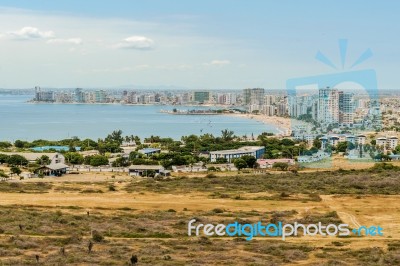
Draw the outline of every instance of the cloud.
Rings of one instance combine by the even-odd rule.
[[[79,45],[83,43],[82,39],[80,38],[70,38],[66,39],[51,39],[47,41],[47,43],[52,44],[70,44]]]
[[[154,47],[154,42],[152,39],[142,36],[132,36],[125,39],[116,45],[115,47],[121,49],[131,49],[146,50],[153,49]]]
[[[219,66],[226,65],[230,64],[230,61],[228,60],[214,60],[210,62],[210,65],[215,65]]]
[[[33,27],[24,27],[17,31],[9,32],[8,31],[7,35],[14,39],[19,40],[23,40],[42,39],[46,39],[54,37],[54,32],[50,31],[41,31],[37,28]]]
[[[208,63],[204,63],[203,65],[206,66],[222,66],[227,65],[231,63],[229,60],[212,60],[212,61]]]

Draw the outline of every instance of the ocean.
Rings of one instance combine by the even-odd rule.
[[[266,125],[256,120],[220,115],[173,115],[159,112],[160,110],[185,109],[194,109],[199,107],[158,105],[131,105],[109,104],[36,104],[26,102],[33,97],[29,95],[0,95],[0,141],[14,141],[18,139],[31,141],[37,139],[59,140],[76,136],[82,139],[87,138],[97,139],[102,138],[114,130],[121,129],[124,135],[137,135],[142,138],[152,136],[170,137],[177,140],[186,135],[194,134],[198,135],[208,133],[219,136],[224,129],[232,130],[236,135],[243,136],[257,135],[263,132],[278,133],[277,128],[273,125]]]

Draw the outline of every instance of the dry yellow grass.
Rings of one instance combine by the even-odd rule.
[[[15,208],[35,208],[45,211],[50,210],[54,212],[58,210],[71,215],[85,215],[87,211],[103,217],[117,217],[125,207],[127,214],[134,213],[139,216],[173,209],[189,218],[209,212],[217,208],[236,214],[255,211],[259,214],[281,211],[296,211],[295,218],[300,218],[315,213],[337,212],[341,220],[355,228],[358,224],[369,226],[378,225],[384,228],[384,237],[355,237],[344,239],[333,237],[295,237],[289,238],[284,242],[278,239],[273,239],[276,243],[284,245],[305,245],[312,248],[307,257],[293,261],[287,261],[285,265],[319,265],[329,260],[321,257],[321,250],[341,249],[331,244],[336,241],[346,242],[345,248],[349,252],[371,247],[377,247],[387,251],[387,244],[391,241],[400,240],[400,214],[399,195],[321,195],[322,201],[301,200],[304,195],[291,195],[290,200],[278,199],[260,200],[255,198],[260,198],[274,196],[272,192],[240,193],[242,199],[224,198],[216,198],[210,197],[210,193],[195,191],[187,193],[157,193],[153,191],[137,191],[129,193],[124,189],[128,184],[132,185],[132,178],[125,175],[117,175],[113,179],[109,173],[89,173],[77,175],[68,175],[58,178],[33,179],[13,182],[20,183],[44,182],[53,184],[51,188],[44,193],[10,193],[0,192],[0,207],[15,206]],[[146,258],[152,257],[144,251],[151,247],[156,246],[164,250],[170,250],[174,247],[184,245],[196,247],[198,243],[194,237],[184,240],[180,237],[162,238],[113,237],[106,238],[108,242],[96,244],[96,252],[106,259],[112,246],[130,247],[131,250],[140,250]],[[221,255],[239,259],[244,266],[246,260],[258,265],[263,265],[263,258],[251,260],[262,244],[271,245],[271,239],[259,237],[254,240],[254,250],[239,242],[232,238],[218,238],[212,239],[215,249],[226,247]],[[184,250],[174,253],[173,261],[157,261],[157,264],[175,265],[187,261],[190,256],[198,257],[217,256],[214,250],[206,250],[195,248],[196,252],[188,255]],[[56,241],[63,237],[50,232],[45,236],[40,236],[21,233],[20,237],[36,243],[50,238]],[[47,259],[57,256],[58,248],[47,243],[49,252],[40,256]],[[24,258],[34,256],[35,252],[28,249],[23,253]],[[186,217],[179,226],[181,233],[185,234]],[[8,242],[10,235],[0,235],[0,241]],[[81,193],[85,190],[102,191],[104,193]],[[68,248],[79,254],[79,247],[72,246]],[[214,190],[223,193],[225,188],[216,186]],[[208,215],[207,219],[222,219],[218,216]],[[107,191],[110,184],[114,185],[116,191]],[[221,261],[216,257],[213,262],[217,264],[223,263],[221,256]],[[147,263],[142,260],[142,264],[154,264],[150,259]],[[357,260],[353,258],[348,265],[352,265]],[[83,241],[88,241],[89,236],[84,236]],[[339,163],[342,169],[346,167],[343,163]],[[183,245],[180,241],[191,241]],[[247,219],[261,219],[255,216]],[[171,226],[167,220],[165,226]],[[6,257],[11,262],[13,257]],[[143,228],[149,225],[143,223]],[[206,264],[212,264],[208,259]]]

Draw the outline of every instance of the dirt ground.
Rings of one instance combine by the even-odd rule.
[[[255,218],[260,219],[264,213],[295,211],[295,217],[307,217],[307,214],[336,212],[341,221],[352,227],[379,225],[384,228],[384,237],[354,237],[343,240],[336,237],[290,237],[285,241],[277,240],[284,250],[286,245],[305,246],[311,249],[304,258],[296,259],[276,261],[275,265],[330,265],[331,261],[321,255],[320,250],[332,250],[332,243],[345,243],[346,247],[346,254],[372,247],[387,251],[387,243],[400,240],[400,224],[396,222],[400,220],[399,195],[321,195],[321,201],[308,201],[300,200],[302,196],[293,195],[291,200],[255,200],[253,199],[271,196],[269,192],[242,193],[243,200],[237,200],[230,198],[210,198],[209,193],[196,192],[188,193],[156,193],[151,191],[127,192],[124,187],[132,182],[131,177],[121,175],[114,178],[106,174],[86,174],[84,175],[67,175],[60,178],[50,178],[15,181],[15,183],[49,183],[52,187],[42,193],[26,193],[0,192],[0,207],[39,210],[39,213],[46,210],[59,211],[73,215],[83,215],[87,212],[94,213],[108,219],[114,216],[118,217],[120,211],[125,210],[129,213],[135,213],[140,220],[148,214],[173,211],[186,215],[178,221],[180,237],[143,237],[112,235],[105,237],[106,242],[96,244],[98,254],[102,254],[98,262],[108,261],[109,265],[126,265],[126,259],[123,263],[116,259],[110,260],[107,256],[110,245],[126,245],[136,250],[145,250],[150,246],[165,242],[165,246],[172,245],[167,251],[180,246],[180,241],[187,241],[188,237],[184,237],[186,230],[186,224],[191,217],[198,217],[219,209],[239,217],[244,213],[258,213]],[[56,247],[48,243],[52,239],[67,237],[63,232],[49,230],[46,234],[23,232],[16,234],[5,233],[0,236],[0,241],[9,241],[11,236],[39,243],[45,240],[53,254],[41,254],[50,264],[57,256]],[[232,239],[227,240],[211,239],[212,245],[234,245],[228,250],[224,251],[224,255],[238,256],[238,265],[247,265],[246,261],[254,265],[265,265],[263,261],[249,259],[255,254],[245,245],[236,247]],[[167,255],[156,261],[149,255],[142,255],[142,264],[175,265],[198,264],[182,252],[170,253],[174,256],[171,262]],[[62,261],[58,263],[62,265],[95,265],[90,256],[83,261],[72,256],[69,263]],[[30,252],[29,248],[18,252],[25,261],[29,261],[38,249]],[[251,245],[257,246],[261,243],[275,243],[266,238],[259,237],[254,239]],[[357,264],[353,257],[341,261],[347,265]],[[199,264],[224,264],[222,260],[205,261]],[[2,261],[5,265],[14,261],[10,257],[4,256]],[[202,253],[214,256],[215,251],[209,250]],[[82,241],[88,241],[91,235],[84,235]],[[67,247],[71,250],[79,248],[71,245]],[[107,190],[111,183],[114,191]],[[168,229],[171,225],[166,222],[164,226]],[[212,219],[219,216],[211,215],[208,219]],[[94,193],[101,190],[103,193]],[[295,253],[300,251],[290,251]]]

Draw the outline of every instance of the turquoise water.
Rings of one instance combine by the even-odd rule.
[[[69,151],[69,146],[42,146],[40,147],[35,147],[31,149],[34,151],[40,152],[44,151],[52,149],[52,150],[59,151]],[[80,147],[75,147],[75,148],[78,152],[80,149]]]
[[[221,135],[221,130],[228,129],[234,131],[236,135],[255,135],[265,132],[278,132],[274,125],[269,125],[253,120],[220,115],[172,115],[158,112],[162,110],[172,110],[175,106],[131,106],[115,104],[94,105],[88,104],[38,104],[26,103],[33,96],[0,95],[0,140],[16,141],[16,139],[27,140],[41,139],[56,140],[77,136],[81,138],[103,138],[109,133],[117,129],[121,129],[124,135],[137,135],[142,138],[154,135],[179,139],[184,135],[212,133],[216,136]],[[193,107],[187,107],[179,106],[178,109],[193,109]]]

